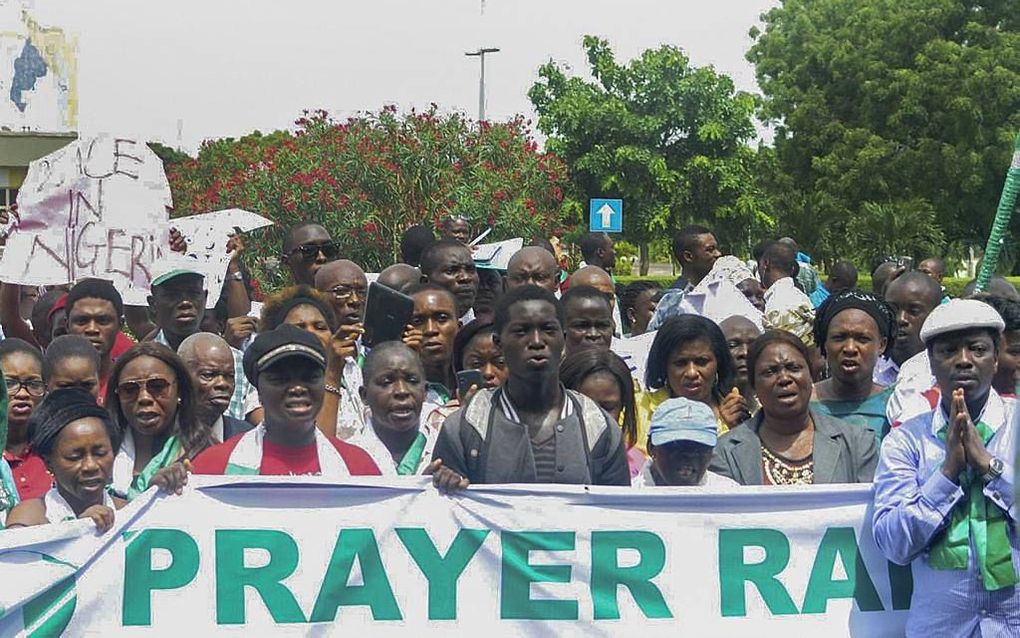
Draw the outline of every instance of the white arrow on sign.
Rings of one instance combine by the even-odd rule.
[[[604,204],[597,212],[598,215],[601,215],[601,223],[602,227],[610,227],[612,218],[614,212],[613,208],[608,204]]]

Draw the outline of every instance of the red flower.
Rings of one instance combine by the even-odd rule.
[[[377,227],[375,223],[371,222],[366,222],[368,223],[363,224],[362,229],[366,232],[374,234],[377,233]]]

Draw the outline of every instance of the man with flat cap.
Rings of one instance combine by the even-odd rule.
[[[991,385],[998,363],[1003,320],[992,307],[978,300],[955,299],[932,310],[920,330],[942,398],[933,411],[912,418],[890,432],[883,443],[875,477],[873,533],[877,546],[890,561],[902,565],[912,564],[914,587],[906,629],[907,636],[1016,636],[1020,627],[1020,591],[1017,587],[1019,553],[1016,529],[1017,514],[1014,498],[1013,448],[1017,430],[1013,422],[1015,400],[1000,396]]]
[[[285,323],[274,330],[260,334],[244,354],[244,371],[251,384],[257,388],[265,414],[263,422],[250,431],[236,436],[201,453],[191,464],[194,474],[233,475],[317,475],[337,479],[358,475],[380,475],[380,470],[368,454],[362,449],[321,433],[314,422],[323,402],[326,353],[319,339],[309,332]]]

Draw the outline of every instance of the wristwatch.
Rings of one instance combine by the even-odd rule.
[[[986,484],[997,478],[1003,473],[1004,467],[1003,461],[993,456],[990,462],[988,471],[982,475],[982,479]]]
[[[229,280],[233,280],[241,282],[243,281],[243,275],[241,271],[236,272],[227,274],[226,279]]]

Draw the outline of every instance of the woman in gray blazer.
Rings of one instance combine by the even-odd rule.
[[[710,470],[731,478],[744,485],[791,485],[871,482],[879,458],[875,434],[871,429],[819,414],[809,409],[813,384],[807,347],[795,336],[785,331],[771,330],[766,332],[751,345],[748,354],[748,374],[762,407],[756,415],[720,438],[714,452]]]

